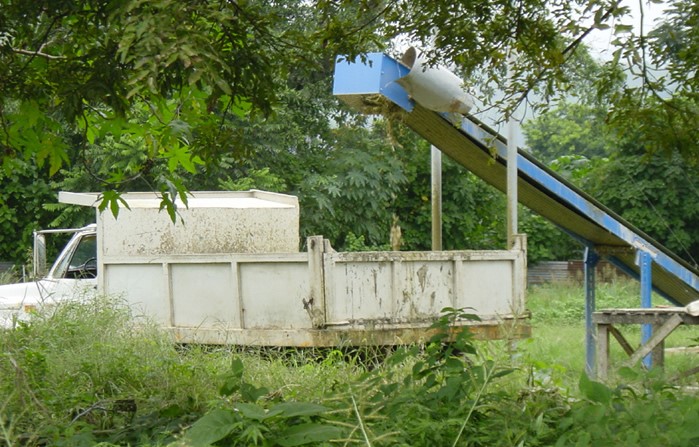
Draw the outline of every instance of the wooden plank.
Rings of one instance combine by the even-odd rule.
[[[699,373],[699,365],[698,367],[694,367],[688,370],[681,372],[674,376],[671,380],[671,382],[675,382],[679,380],[693,375]]]
[[[682,323],[682,317],[677,314],[673,315],[663,324],[657,330],[646,343],[642,346],[632,355],[630,360],[626,364],[629,366],[633,366],[641,359],[647,355],[657,346],[677,327]]]
[[[672,307],[668,308],[638,309],[610,309],[594,312],[592,317],[593,323],[616,324],[663,324],[669,316],[677,315],[681,318],[683,323],[689,325],[699,325],[699,317],[692,316],[686,313],[683,307]]]
[[[608,327],[609,331],[619,343],[628,356],[633,356],[634,349],[619,330],[614,327],[610,325]]]

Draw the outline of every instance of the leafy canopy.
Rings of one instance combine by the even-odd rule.
[[[271,115],[291,68],[330,66],[334,53],[355,53],[366,48],[367,37],[361,32],[340,36],[333,29],[336,18],[367,6],[350,7],[344,12],[310,8],[301,1],[282,4],[264,1],[80,0],[22,2],[0,1],[0,127],[1,166],[9,173],[24,160],[49,167],[49,175],[56,175],[60,169],[78,161],[116,199],[134,180],[151,177],[149,188],[186,199],[177,173],[194,172],[199,164],[219,157],[221,153],[244,152],[241,147],[231,147],[231,129],[226,125],[230,116]],[[132,151],[117,162],[106,153],[87,153],[93,144]]]

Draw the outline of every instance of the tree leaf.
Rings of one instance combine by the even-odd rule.
[[[225,409],[215,409],[205,415],[193,424],[185,434],[189,447],[205,447],[219,441],[229,435],[234,428],[234,425],[239,419],[233,411]]]
[[[255,404],[242,402],[235,405],[240,414],[247,418],[256,420],[261,421],[267,418],[268,415],[265,409]]]
[[[276,440],[277,444],[283,447],[290,447],[329,441],[333,439],[339,439],[342,435],[342,430],[338,427],[325,424],[313,423],[307,423],[292,426],[280,433]]]
[[[303,416],[314,416],[322,414],[329,410],[327,407],[309,402],[286,402],[275,405],[273,408],[276,414],[279,414],[285,418],[289,418]]]
[[[594,381],[588,378],[587,374],[583,372],[581,375],[579,383],[579,388],[585,397],[592,401],[604,404],[608,404],[611,400],[613,395],[611,390],[605,385],[599,382]]]

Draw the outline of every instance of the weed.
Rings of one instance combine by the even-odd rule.
[[[696,446],[699,442],[699,431],[695,423],[699,410],[696,397],[680,394],[674,389],[662,381],[654,381],[649,388],[636,388],[629,386],[622,386],[611,388],[604,384],[590,380],[583,374],[580,379],[579,386],[584,399],[575,402],[566,416],[562,418],[559,424],[560,436],[556,446],[574,445],[657,446],[661,445],[684,446]],[[627,369],[626,373],[639,378],[638,372]]]
[[[244,366],[242,360],[236,357],[232,360],[230,369],[223,378],[223,384],[220,389],[221,399],[215,407],[195,422],[184,434],[182,439],[171,444],[173,446],[206,446],[222,442],[228,445],[269,445],[292,446],[303,445],[326,441],[341,437],[341,432],[339,428],[321,420],[329,409],[321,405],[304,402],[284,402],[265,405],[262,401],[270,394],[268,389],[250,384],[244,378]]]
[[[162,423],[160,409],[186,406],[193,409],[211,396],[199,396],[195,392],[207,390],[204,386],[191,386],[199,380],[198,372],[192,364],[183,364],[169,339],[155,327],[142,322],[135,325],[127,309],[114,300],[99,298],[91,301],[62,303],[50,311],[33,316],[31,322],[0,334],[0,374],[7,379],[0,382],[0,394],[7,397],[2,411],[19,440],[29,437],[56,446],[68,438],[77,445],[85,437],[84,445],[99,441],[91,434],[98,431],[104,439],[135,439]],[[138,434],[132,431],[138,426]]]
[[[15,283],[21,280],[21,276],[14,267],[6,270],[0,271],[0,285],[7,284]]]

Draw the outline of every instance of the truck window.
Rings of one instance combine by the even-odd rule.
[[[96,239],[95,235],[88,235],[81,238],[68,263],[65,266],[65,260],[61,261],[54,273],[54,277],[77,278],[95,278],[97,274]]]

